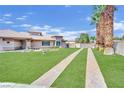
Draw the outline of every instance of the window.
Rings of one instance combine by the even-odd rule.
[[[56,46],[60,46],[61,44],[61,42],[60,41],[56,41]]]
[[[50,41],[42,41],[42,46],[50,46]]]
[[[11,42],[7,41],[7,45],[8,44]]]

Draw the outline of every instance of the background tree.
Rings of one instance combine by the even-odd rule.
[[[80,34],[80,36],[78,39],[77,37],[75,41],[79,43],[89,43],[90,42],[89,37],[90,36],[86,33],[84,33]]]
[[[95,36],[91,36],[90,38],[90,42],[95,43],[93,42],[97,39],[96,38]]]
[[[122,40],[124,40],[124,34],[122,37]]]

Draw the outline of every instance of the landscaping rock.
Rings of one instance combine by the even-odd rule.
[[[112,48],[105,48],[104,51],[104,55],[113,55],[114,53],[114,49]]]

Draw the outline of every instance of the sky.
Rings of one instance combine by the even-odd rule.
[[[23,32],[30,31],[40,31],[44,34],[42,35],[60,35],[64,36],[64,38],[69,40],[73,40],[78,37],[79,37],[80,33],[87,33],[91,36],[95,36],[96,34],[96,32],[95,25],[91,25],[91,20],[90,18],[93,12],[93,6],[91,5],[77,5],[73,6],[67,5],[48,5],[50,6],[44,5],[39,5],[41,6],[35,5],[34,6],[28,5],[19,5],[13,6],[15,5],[8,6],[2,5],[4,6],[0,6],[0,30],[5,29],[9,29],[14,30],[20,32],[25,31]],[[117,7],[117,11],[115,12],[114,21],[114,36],[122,37],[120,36],[124,35],[124,6],[115,6]]]

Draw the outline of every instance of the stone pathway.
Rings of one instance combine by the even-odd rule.
[[[107,88],[107,86],[105,82],[101,72],[98,65],[94,55],[90,47],[88,50],[87,62],[86,75],[86,82],[85,87],[88,88]]]
[[[50,87],[52,84],[64,70],[71,62],[82,50],[82,48],[73,53],[63,60],[58,64],[51,69],[43,75],[38,79],[34,81],[31,85],[35,85],[43,87]]]

